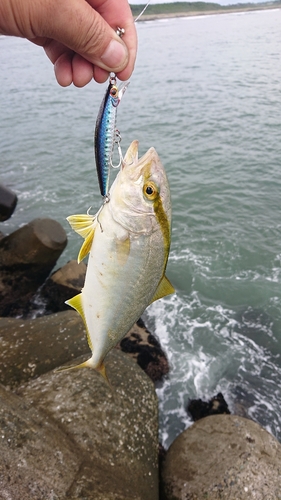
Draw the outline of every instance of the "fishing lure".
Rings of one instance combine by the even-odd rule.
[[[125,83],[122,87],[118,88],[115,75],[114,76],[110,76],[109,83],[106,93],[100,107],[96,123],[94,144],[96,165],[101,195],[104,197],[108,195],[110,167],[118,168],[121,164],[122,159],[122,155],[120,147],[121,136],[119,132],[116,128],[117,108],[128,86],[129,82]],[[116,167],[112,164],[112,158],[115,143],[118,145],[120,162]]]
[[[125,83],[120,89],[116,83],[116,75],[112,72],[109,79],[109,84],[105,95],[100,107],[96,122],[94,140],[95,159],[97,172],[101,195],[104,197],[105,202],[109,201],[109,180],[110,168],[120,168],[123,158],[120,144],[121,140],[120,132],[116,129],[117,108],[130,82]],[[115,144],[117,144],[119,157],[119,162],[115,167],[112,162],[113,153]],[[117,26],[116,33],[121,38],[125,33],[125,29]],[[142,15],[150,3],[149,0],[141,12],[134,21],[136,23]]]

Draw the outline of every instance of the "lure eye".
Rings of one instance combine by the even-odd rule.
[[[143,190],[144,196],[149,200],[154,200],[158,197],[159,193],[158,189],[154,183],[153,182],[149,182],[144,185]]]
[[[118,96],[118,87],[114,85],[113,85],[111,89],[110,88],[110,92],[111,98],[112,96],[115,100]]]

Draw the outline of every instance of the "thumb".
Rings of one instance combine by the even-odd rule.
[[[44,36],[55,40],[79,54],[91,63],[100,67],[108,71],[118,72],[125,68],[128,63],[129,57],[128,49],[125,44],[99,13],[95,10],[84,0],[62,0],[59,2],[56,0],[50,0],[48,4],[52,3],[53,13],[40,22],[45,23],[38,30],[37,36],[40,37]]]

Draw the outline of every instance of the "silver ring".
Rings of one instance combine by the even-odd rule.
[[[123,28],[117,27],[116,32],[119,37],[122,38],[122,37],[125,33],[125,29]]]

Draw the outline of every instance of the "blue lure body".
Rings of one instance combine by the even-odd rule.
[[[116,126],[117,108],[122,97],[128,85],[124,85],[120,90],[117,86],[115,78],[111,78],[105,95],[100,107],[96,123],[94,144],[96,165],[101,195],[104,197],[108,194],[110,166],[112,166],[112,156],[115,142],[118,142],[116,138],[117,136]]]

